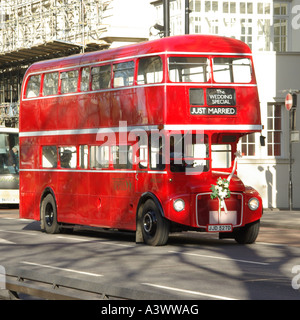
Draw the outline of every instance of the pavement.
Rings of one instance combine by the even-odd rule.
[[[261,219],[261,226],[264,227],[272,227],[288,229],[296,229],[300,230],[300,210],[285,210],[273,209],[275,210],[268,209],[264,209],[264,213]]]

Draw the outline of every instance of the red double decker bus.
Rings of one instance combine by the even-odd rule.
[[[262,201],[257,191],[245,185],[236,175],[237,143],[242,136],[261,130],[260,108],[251,52],[247,45],[238,40],[216,36],[186,35],[165,38],[115,49],[78,55],[36,63],[29,67],[23,81],[20,111],[20,217],[40,220],[42,229],[49,233],[57,233],[63,228],[80,225],[136,231],[136,242],[144,242],[151,245],[164,245],[171,231],[192,230],[211,232],[219,232],[221,237],[231,237],[240,243],[253,243],[259,233],[259,222],[262,215]]]

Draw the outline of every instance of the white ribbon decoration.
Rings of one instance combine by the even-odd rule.
[[[229,183],[236,169],[237,163],[237,159],[242,157],[242,155],[240,151],[236,151],[234,155],[235,155],[235,157],[233,169],[229,176],[227,180],[228,180]]]
[[[225,214],[229,213],[228,212],[225,201],[225,196],[222,195],[218,197],[219,201],[219,222],[220,220],[221,209],[224,208]],[[243,157],[240,151],[236,151],[234,155],[235,155],[235,157],[233,169],[229,176],[227,180],[230,185],[230,181],[236,169],[238,157],[239,158]]]

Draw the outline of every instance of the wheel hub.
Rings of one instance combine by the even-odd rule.
[[[153,211],[149,211],[144,215],[143,219],[143,223],[144,231],[148,234],[152,235],[155,234],[157,224],[157,220],[154,212]]]
[[[49,227],[52,226],[53,222],[54,214],[52,205],[49,202],[46,206],[45,211],[45,218],[46,222]]]

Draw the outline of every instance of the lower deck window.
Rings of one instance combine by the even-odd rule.
[[[109,166],[109,146],[91,146],[90,149],[90,163],[91,169],[99,169],[108,168]]]
[[[77,164],[77,150],[75,146],[68,146],[66,147],[61,147],[59,148],[60,164],[61,168],[72,168],[72,169],[76,168]]]
[[[88,146],[86,145],[80,145],[79,148],[79,167],[83,169],[87,169],[88,167]]]
[[[116,169],[131,169],[132,167],[132,154],[132,146],[126,145],[121,145],[119,146],[113,146],[112,148],[113,162],[113,167]]]
[[[45,168],[56,168],[57,166],[57,150],[56,146],[43,146],[42,149],[42,167]]]

